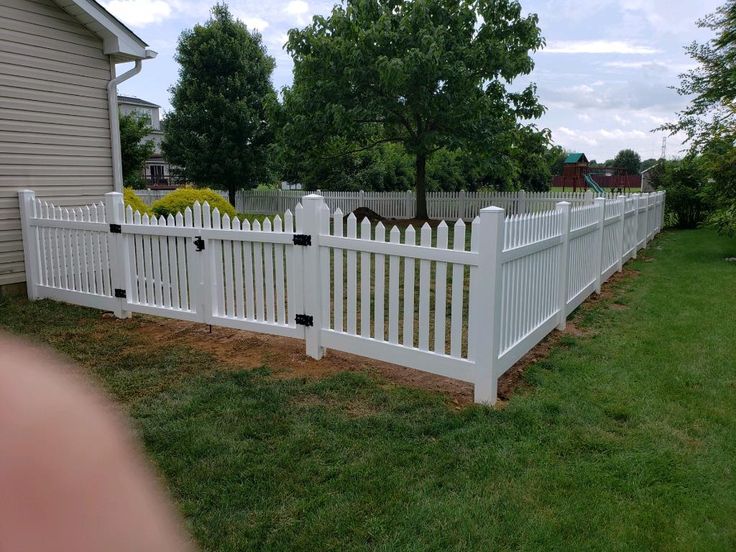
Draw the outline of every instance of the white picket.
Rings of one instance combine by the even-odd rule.
[[[356,254],[354,250],[348,250],[346,255],[347,259],[347,320],[347,332],[350,334],[356,334],[357,305],[357,275]],[[354,214],[350,213],[347,220],[347,238],[356,238],[357,232],[357,220]]]
[[[434,328],[434,352],[444,354],[446,350],[446,301],[447,279],[447,263],[443,262],[437,262],[435,268],[435,288],[434,309],[435,313]],[[446,249],[448,245],[448,228],[446,223],[442,221],[437,228],[437,240],[436,247],[440,249]]]
[[[334,275],[333,289],[334,289],[333,303],[334,307],[333,323],[333,327],[336,331],[343,332],[343,327],[344,307],[343,284],[344,279],[343,272],[344,264],[343,249],[334,249],[333,253]],[[333,236],[343,237],[343,212],[338,207],[333,214]]]
[[[384,306],[385,296],[385,256],[380,253],[375,253],[374,297],[374,330],[373,337],[381,341],[385,340],[385,332],[384,328],[385,318]],[[385,242],[385,226],[380,222],[376,225],[375,232],[375,241],[380,243]]]
[[[414,298],[415,262],[413,258],[408,257],[404,257],[404,295],[403,304],[404,308],[403,317],[403,327],[402,342],[405,347],[414,347]],[[411,225],[406,228],[404,235],[404,245],[415,245],[416,241],[416,234],[414,229]]]
[[[423,350],[429,350],[429,315],[430,293],[430,275],[431,261],[423,259],[420,262],[419,290],[419,307],[418,330],[419,334],[418,347]],[[421,228],[420,246],[425,247],[430,247],[432,239],[432,231],[430,225],[426,223]]]
[[[360,253],[360,335],[363,337],[371,337],[371,312],[371,256],[369,252],[364,251]],[[360,239],[365,240],[371,240],[371,225],[369,219],[365,217],[361,223],[361,228]]]
[[[400,285],[399,278],[400,258],[396,255],[390,255],[389,260],[389,341],[395,344],[399,343],[399,320],[400,316],[399,307],[399,289]],[[400,231],[395,225],[390,232],[390,243],[395,244],[400,244]]]

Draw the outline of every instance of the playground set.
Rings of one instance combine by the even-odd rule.
[[[624,169],[616,167],[591,167],[584,153],[570,153],[565,160],[562,175],[553,177],[552,187],[565,189],[571,187],[574,193],[578,188],[588,188],[597,193],[619,192],[626,193],[641,190],[641,175],[629,175]]]

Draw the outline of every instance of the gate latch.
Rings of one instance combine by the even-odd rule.
[[[297,325],[302,325],[308,327],[313,327],[313,316],[305,314],[296,314],[295,321]]]
[[[194,244],[197,252],[202,252],[205,248],[205,243],[201,236],[196,236],[193,241]]]

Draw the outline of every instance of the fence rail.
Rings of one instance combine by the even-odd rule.
[[[508,214],[501,207],[484,207],[468,227],[461,216],[450,225],[387,228],[331,208],[323,196],[308,195],[281,216],[254,223],[222,215],[206,203],[169,218],[144,216],[124,208],[121,194],[107,193],[104,202],[80,208],[60,208],[37,199],[31,190],[19,192],[29,297],[54,299],[113,311],[119,318],[138,312],[304,339],[308,355],[319,359],[328,347],[474,383],[476,402],[495,403],[498,378],[554,328],[564,328],[567,316],[654,237],[663,226],[664,192],[578,202],[560,201],[551,208]]]

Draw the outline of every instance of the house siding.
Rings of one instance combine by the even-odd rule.
[[[112,163],[106,86],[112,75],[110,58],[103,54],[101,41],[50,0],[0,0],[0,286],[25,281],[23,254],[17,191],[26,188],[35,190],[38,197],[62,205],[79,205],[100,200],[103,194],[113,190]]]

